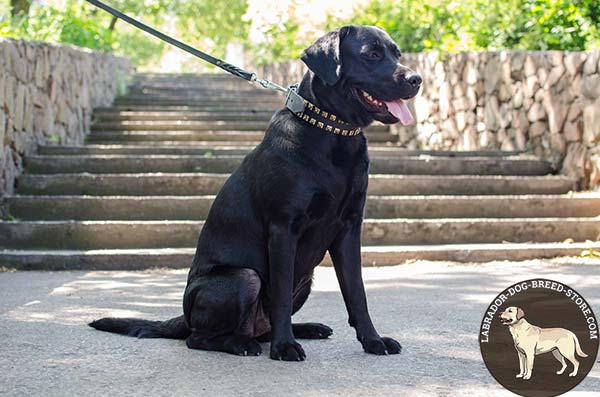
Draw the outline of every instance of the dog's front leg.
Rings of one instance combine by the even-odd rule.
[[[535,348],[531,349],[525,350],[525,365],[526,369],[525,373],[523,377],[524,380],[529,380],[531,377],[534,363],[535,355]]]
[[[290,230],[290,225],[270,224],[269,231],[268,248],[269,252],[269,268],[271,303],[270,315],[271,329],[271,340],[270,357],[277,360],[292,361],[301,361],[305,359],[305,353],[300,344],[296,342],[292,330],[291,318],[292,314],[292,298],[294,271],[294,267],[297,239]]]
[[[388,354],[398,354],[401,350],[400,344],[392,338],[380,337],[375,328],[368,312],[366,296],[361,271],[361,249],[360,239],[362,219],[357,219],[348,223],[336,238],[329,249],[349,317],[349,324],[356,329],[357,338],[366,352],[379,355]]]
[[[516,375],[516,378],[522,378],[525,374],[525,356],[521,351],[517,349],[518,356],[519,360],[519,363],[520,371],[518,375]]]

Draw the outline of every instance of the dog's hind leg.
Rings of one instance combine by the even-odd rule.
[[[558,341],[557,349],[564,358],[570,362],[574,367],[573,371],[568,375],[571,377],[577,376],[579,366],[579,362],[576,357],[575,352],[575,341],[571,338],[563,338]]]
[[[559,351],[560,350],[556,349],[552,351],[553,356],[561,363],[562,367],[559,371],[556,372],[557,376],[558,375],[564,374],[563,373],[567,367],[567,365],[565,359]]]
[[[199,278],[191,283],[186,290],[186,294],[184,298],[184,313],[192,331],[191,335],[187,338],[186,343],[189,348],[224,352],[239,355],[260,355],[262,349],[254,337],[256,309],[260,302],[259,295],[261,287],[260,277],[251,269],[237,269],[221,268]]]
[[[571,363],[574,367],[573,371],[569,373],[569,377],[574,377],[577,375],[579,366],[579,362],[575,356],[574,354],[570,356],[565,355],[565,357],[568,361],[572,362]]]

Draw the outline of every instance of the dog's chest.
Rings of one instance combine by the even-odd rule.
[[[349,222],[353,222],[362,217],[364,208],[368,176],[368,161],[361,164],[354,163],[347,169],[339,169],[330,172],[328,178],[321,178],[319,187],[313,195],[308,206],[304,217],[305,221],[300,235],[297,252],[297,265],[307,272],[311,270],[321,262],[327,250],[333,241]]]

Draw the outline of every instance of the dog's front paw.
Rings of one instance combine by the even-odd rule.
[[[531,378],[531,374],[525,374],[523,377],[524,380],[529,380]]]
[[[517,373],[516,378],[522,378],[523,376],[523,374],[518,374]]]
[[[387,337],[382,337],[380,338],[367,340],[362,342],[363,348],[367,353],[378,355],[395,354],[399,354],[402,348],[399,342],[391,338]]]
[[[302,347],[299,343],[292,341],[293,342],[288,342],[272,343],[270,353],[270,358],[275,360],[292,361],[303,361],[306,357],[305,353]]]

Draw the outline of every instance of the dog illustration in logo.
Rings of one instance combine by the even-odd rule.
[[[499,315],[501,323],[508,326],[514,341],[514,345],[517,351],[519,359],[520,373],[515,377],[527,380],[531,378],[535,356],[547,352],[552,352],[553,356],[562,364],[562,368],[556,374],[561,375],[567,367],[565,359],[572,363],[574,370],[568,375],[572,377],[576,376],[579,368],[579,362],[576,357],[575,353],[581,357],[588,357],[582,350],[576,335],[572,332],[563,328],[541,328],[531,324],[525,319],[525,314],[523,309],[513,306],[507,308]]]

